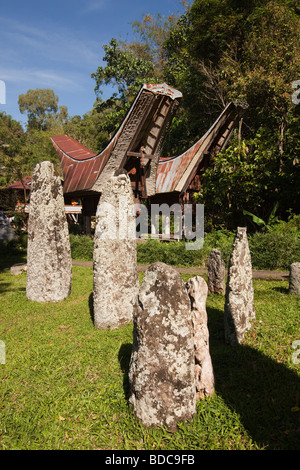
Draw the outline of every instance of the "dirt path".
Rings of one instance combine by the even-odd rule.
[[[253,279],[270,280],[278,280],[276,281],[284,280],[288,280],[289,274],[290,273],[286,271],[282,272],[277,271],[257,270],[253,270]],[[176,269],[182,274],[188,274],[192,276],[201,275],[206,274],[206,269],[198,267],[177,267]],[[85,261],[73,260],[73,265],[85,266],[92,267],[93,263],[89,261]],[[145,272],[149,265],[142,265],[138,264],[138,272]]]

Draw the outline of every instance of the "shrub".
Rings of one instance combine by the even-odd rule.
[[[17,237],[10,240],[7,240],[0,242],[0,251],[1,257],[3,256],[12,255],[16,255],[26,253],[27,245],[27,238],[28,238],[27,234],[23,233],[18,236]]]
[[[201,262],[201,255],[199,254],[199,250],[187,250],[183,240],[176,242],[161,242],[157,240],[149,240],[138,244],[137,245],[137,259],[139,264],[150,264],[157,261],[160,261],[170,265],[183,266],[192,266]]]
[[[71,255],[73,260],[74,259],[88,261],[92,261],[93,259],[93,251],[94,245],[93,240],[91,237],[83,235],[76,235],[70,234],[69,238],[70,238]]]
[[[262,233],[258,232],[249,237],[249,244],[251,255],[253,269],[268,269],[272,270],[281,269],[288,270],[291,264],[296,261],[300,261],[300,239],[299,232],[290,231],[284,232],[270,231],[272,232]]]
[[[22,262],[26,262],[27,248],[27,235],[23,231],[19,236],[13,239],[5,241],[0,242],[0,266],[8,266],[13,264]]]
[[[249,245],[253,269],[268,269],[272,270],[281,269],[288,270],[292,262],[300,261],[300,216],[295,216],[290,218],[288,222],[278,221],[268,232],[257,232],[253,234],[248,234]],[[156,240],[148,240],[137,244],[137,260],[139,264],[149,264],[160,261],[170,265],[186,267],[191,266],[204,266],[207,258],[213,248],[219,249],[227,266],[231,253],[235,233],[224,229],[210,232],[205,234],[204,247],[199,250],[187,250],[184,239],[177,242],[164,242]],[[70,240],[72,259],[93,261],[93,238],[83,235],[70,234]],[[8,256],[26,255],[27,235],[24,234],[17,238],[0,244],[0,252],[2,259]]]
[[[157,240],[149,240],[142,243],[138,243],[137,248],[137,253],[138,263],[143,264],[149,264],[158,261],[171,265],[186,267],[191,266],[201,266],[205,264],[207,257],[212,249],[212,248],[216,248],[220,250],[225,262],[228,262],[232,247],[234,233],[223,231],[216,231],[205,235],[204,245],[202,249],[198,250],[187,250],[184,239],[177,242],[161,242]]]
[[[217,230],[209,233],[205,235],[205,241],[203,251],[204,258],[206,259],[209,254],[213,248],[219,249],[221,253],[226,265],[228,264],[231,252],[232,252],[233,241],[236,233],[225,230]]]

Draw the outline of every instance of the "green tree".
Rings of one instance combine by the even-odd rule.
[[[32,90],[30,89],[24,94],[19,95],[18,103],[21,114],[27,113],[28,119],[28,129],[36,129],[43,130],[46,128],[49,121],[58,110],[58,97],[53,90],[49,89],[38,89]]]
[[[105,119],[98,111],[95,106],[92,110],[84,114],[83,116],[77,115],[69,117],[65,124],[63,125],[64,133],[69,135],[81,143],[88,148],[96,153],[101,151],[105,147],[109,140],[109,135],[101,130],[101,126]]]
[[[299,162],[297,156],[299,149],[299,107],[292,103],[292,82],[297,79],[300,68],[299,40],[300,36],[299,13],[293,1],[253,0],[244,1],[228,0],[195,0],[190,10],[179,20],[165,44],[169,59],[168,73],[172,85],[180,89],[184,96],[182,115],[182,123],[189,131],[193,125],[195,132],[198,126],[202,135],[207,128],[207,116],[212,121],[228,101],[247,101],[249,107],[243,118],[240,139],[229,146],[227,150],[213,159],[210,167],[204,174],[201,197],[214,220],[218,219],[218,223],[230,223],[241,219],[243,209],[256,214],[263,219],[267,218],[275,204],[279,201],[279,214],[284,217],[290,209],[299,211],[299,183]]]
[[[164,17],[160,14],[153,16],[149,14],[145,14],[141,21],[135,21],[132,26],[137,39],[128,44],[124,43],[124,47],[131,51],[136,55],[153,63],[155,71],[155,75],[159,80],[164,80],[164,74],[167,67],[167,59],[164,44],[168,38],[170,30],[176,25],[178,18],[175,14],[172,14],[167,17]]]
[[[39,162],[45,160],[49,160],[57,165],[59,171],[60,167],[55,150],[51,142],[51,135],[56,134],[63,133],[64,126],[68,120],[67,106],[61,106],[57,108],[58,97],[55,96],[53,90],[29,90],[25,95],[20,95],[19,100],[20,109],[28,113],[28,121],[27,130],[24,131],[22,125],[4,113],[0,113],[0,164],[1,168],[0,185],[4,186],[18,180],[30,175],[35,165]]]
[[[171,29],[176,24],[177,18],[173,14],[166,18],[159,14],[154,17],[148,14],[143,17],[142,21],[135,21],[132,25],[135,36],[134,40],[130,42],[119,41],[112,39],[108,45],[104,46],[105,55],[103,59],[106,65],[97,69],[92,75],[96,82],[95,91],[97,96],[97,100],[94,107],[99,116],[96,120],[98,133],[98,147],[107,143],[119,127],[141,86],[145,83],[155,83],[165,81],[165,72],[167,65],[164,43]],[[101,99],[102,89],[106,85],[112,85],[116,90],[109,99],[104,101]]]
[[[22,147],[25,141],[26,137],[21,124],[10,116],[1,111],[0,116],[0,165],[1,169],[0,182],[0,186],[5,186],[22,177],[25,176],[20,156]]]
[[[150,60],[139,57],[131,50],[125,50],[116,39],[111,39],[109,45],[104,46],[105,55],[103,59],[107,64],[105,67],[100,66],[95,73],[91,75],[96,81],[95,91],[98,95],[102,93],[101,87],[104,85],[112,85],[117,87],[119,94],[118,100],[119,98],[124,106],[126,104],[131,96],[136,94],[137,90],[145,80],[154,80],[154,65]]]
[[[50,161],[59,167],[59,164],[56,152],[51,141],[51,135],[53,135],[53,129],[42,131],[33,128],[30,132],[26,131],[25,137],[26,137],[20,150],[19,155],[21,160],[23,171],[30,175],[36,164],[42,161],[48,160]]]
[[[98,113],[98,117],[92,112],[93,121],[98,123],[97,128],[98,135],[97,142],[97,146],[105,146],[119,127],[136,95],[143,83],[155,80],[154,75],[154,65],[150,60],[140,57],[133,51],[121,44],[117,40],[112,39],[109,44],[103,47],[105,54],[103,59],[106,63],[106,67],[99,66],[97,71],[91,75],[96,81],[95,91],[97,99],[94,105],[94,110]],[[110,85],[117,89],[108,100],[103,101],[101,97],[102,93],[102,88],[106,85]]]
[[[192,114],[197,106],[206,111],[208,102],[213,110],[217,110],[231,100],[244,100],[250,105],[245,121],[253,134],[262,126],[276,128],[280,135],[286,131],[286,118],[292,106],[291,95],[291,83],[297,78],[300,65],[299,39],[300,35],[299,14],[294,10],[293,2],[268,0],[249,1],[221,0],[195,0],[189,12],[173,32],[166,44],[171,62],[170,75],[173,79],[174,87],[179,83],[185,85],[185,94],[194,95]],[[190,91],[186,84],[191,83]]]

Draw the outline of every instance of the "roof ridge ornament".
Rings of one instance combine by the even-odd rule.
[[[182,93],[178,90],[170,86],[166,83],[162,83],[156,84],[150,83],[152,84],[144,84],[143,88],[158,94],[162,94],[170,96],[173,100],[182,98]]]

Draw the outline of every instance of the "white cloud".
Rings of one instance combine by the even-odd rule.
[[[76,78],[73,76],[67,77],[50,70],[26,69],[7,69],[0,67],[0,76],[7,84],[12,83],[21,83],[28,84],[29,88],[56,88],[59,90],[69,90],[71,89],[75,91],[83,90],[82,81],[82,77],[78,76]]]
[[[72,31],[62,28],[55,27],[49,23],[46,29],[39,28],[34,26],[29,26],[15,20],[0,18],[0,36],[2,46],[0,52],[1,61],[3,64],[3,58],[10,57],[10,59],[23,61],[28,60],[37,61],[43,59],[54,63],[61,62],[79,67],[88,66],[95,67],[99,59],[99,45],[84,38],[82,38]]]
[[[107,1],[105,0],[95,0],[87,2],[86,2],[84,7],[82,8],[81,12],[84,13],[92,13],[98,11],[103,10],[107,4]],[[110,3],[111,5],[112,1],[110,1]]]

